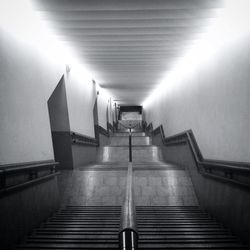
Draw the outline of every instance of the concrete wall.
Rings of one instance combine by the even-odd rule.
[[[27,42],[0,28],[0,115],[1,119],[0,126],[0,164],[6,164],[54,159],[50,125],[47,102],[57,85],[63,75],[65,75],[65,81],[69,116],[70,128],[71,130],[94,138],[93,108],[95,97],[95,92],[92,81],[89,74],[79,73],[73,66],[69,73],[65,73],[65,65],[60,62],[55,62],[54,57],[51,61],[44,51],[31,45]],[[106,119],[107,102],[104,108],[100,110],[99,114],[102,121]]]
[[[181,132],[188,129],[192,129],[202,152],[204,157],[213,159],[250,162],[250,135],[249,131],[250,123],[250,114],[249,110],[250,104],[250,76],[249,72],[250,64],[250,36],[248,35],[238,41],[226,46],[212,56],[207,62],[197,66],[190,75],[181,72],[175,82],[165,82],[165,87],[152,100],[144,109],[147,122],[153,122],[154,129],[162,123],[167,137]]]
[[[47,100],[58,83],[64,72],[64,66],[59,64],[55,64],[47,60],[42,56],[41,52],[23,41],[0,29],[0,115],[1,119],[0,126],[0,164],[6,164],[22,162],[46,160],[54,158],[51,137],[50,125],[47,104]]]
[[[20,242],[24,237],[31,233],[34,227],[37,227],[57,209],[59,205],[59,199],[57,181],[57,176],[48,180],[41,182],[18,191],[12,192],[7,196],[0,197],[0,247],[2,249],[14,249],[13,246],[16,242]]]
[[[96,94],[95,92],[95,88],[91,78],[86,71],[86,76],[84,73],[80,74],[77,69],[72,66],[71,70],[66,76],[66,87],[68,107],[69,112],[70,124],[71,131],[77,132],[94,138],[94,131],[93,110]]]
[[[107,122],[109,118],[110,120],[108,108],[109,104],[109,97],[106,92],[106,91],[100,88],[98,88],[99,95],[98,96],[98,121],[100,126],[106,129],[107,129]]]

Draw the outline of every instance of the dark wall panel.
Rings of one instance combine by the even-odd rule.
[[[55,160],[58,162],[60,162],[60,169],[73,169],[73,162],[71,142],[71,137],[70,132],[60,131],[52,131],[52,136],[54,151],[55,156]]]
[[[50,121],[51,129],[53,131],[70,131],[69,118],[67,103],[66,91],[64,77],[62,77],[55,89],[51,95],[48,101],[48,105]]]
[[[97,147],[93,146],[86,146],[74,144],[72,146],[73,165],[74,168],[77,168],[91,163],[96,162],[97,156]]]

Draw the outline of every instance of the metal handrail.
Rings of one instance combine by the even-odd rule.
[[[249,179],[250,169],[250,164],[245,162],[232,162],[213,160],[203,158],[203,156],[196,141],[192,130],[187,130],[183,132],[166,138],[163,132],[162,124],[153,131],[158,131],[153,135],[160,134],[164,145],[167,146],[174,144],[177,144],[185,142],[188,143],[196,165],[197,166],[197,170],[201,175],[221,181],[230,183],[249,189],[250,185]]]
[[[120,249],[123,250],[137,250],[138,248],[138,236],[136,222],[136,215],[133,196],[133,174],[132,163],[128,163],[127,181],[126,192],[124,204],[122,208],[122,217],[120,230],[119,235]]]
[[[17,164],[12,164],[4,165],[0,166],[0,195],[2,195],[6,193],[11,191],[18,190],[27,186],[53,177],[59,174],[59,173],[56,168],[59,164],[59,163],[52,160],[48,160],[50,161],[30,162],[23,163]],[[23,174],[25,177],[18,180],[18,183],[10,181],[9,182],[9,178],[15,178],[15,176],[20,176],[18,175]],[[45,174],[40,175],[40,172],[45,170],[48,172],[44,175]]]

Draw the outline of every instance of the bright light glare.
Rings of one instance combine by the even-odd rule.
[[[206,26],[206,33],[202,33],[203,35],[194,43],[192,45],[186,53],[174,63],[172,70],[166,72],[156,89],[150,95],[143,103],[143,107],[149,106],[153,101],[158,99],[162,94],[167,92],[171,93],[171,90],[184,83],[182,79],[193,73],[199,67],[204,66],[205,63],[210,60],[221,51],[227,48],[235,42],[250,34],[250,0],[224,0],[224,5],[217,16],[216,20],[212,22],[208,28]]]
[[[104,99],[109,100],[111,98],[113,98],[108,91],[105,91],[107,90],[99,86],[101,85],[97,84],[96,86],[97,87],[97,91],[99,91],[99,92],[102,96]]]
[[[70,73],[71,73],[81,81],[87,80],[89,83],[94,78],[93,73],[85,63],[77,57],[75,52],[70,45],[58,40],[58,35],[55,30],[52,29],[50,23],[44,20],[44,17],[42,13],[36,10],[33,0],[0,0],[0,28],[20,41],[25,43],[32,48],[40,52],[51,61],[65,65],[70,65],[71,69]],[[106,95],[109,94],[105,91]]]
[[[39,51],[43,51],[43,54],[47,55],[50,59],[69,64],[77,63],[78,61],[74,55],[73,51],[66,47],[59,41],[55,38],[54,33],[48,25],[44,22],[42,22],[38,14],[34,9],[33,4],[31,0],[24,0],[20,1],[12,0],[2,0],[0,3],[0,24],[2,29],[9,33],[13,36],[22,41],[28,44],[34,48],[39,49]]]

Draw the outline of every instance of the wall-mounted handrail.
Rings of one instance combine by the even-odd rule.
[[[37,183],[47,180],[59,175],[61,173],[57,172],[54,172],[56,173],[51,173],[47,175],[40,177],[35,178],[33,179],[19,184],[13,185],[12,186],[1,189],[0,190],[0,196],[2,195],[10,192],[19,190],[31,185]]]
[[[197,167],[197,169],[203,176],[216,179],[225,182],[229,182],[236,185],[241,186],[245,188],[250,188],[250,163],[244,162],[235,162],[216,160],[207,159],[203,158],[203,156],[197,143],[194,135],[192,130],[187,130],[183,132],[169,137],[165,137],[164,132],[163,126],[161,125],[152,131],[152,135],[156,137],[159,133],[162,139],[162,143],[166,146],[171,146],[176,144],[187,143],[189,146]]]
[[[92,137],[81,134],[76,132],[70,131],[70,135],[72,143],[75,144],[83,145],[88,146],[95,146],[95,147],[99,146],[99,134],[101,134],[107,137],[109,137],[110,136],[109,131],[109,129],[106,129],[99,125],[95,125],[95,129],[97,137]]]
[[[121,224],[119,235],[120,249],[123,250],[137,250],[138,248],[138,236],[136,222],[136,215],[133,196],[133,174],[132,163],[128,163],[127,181],[125,199],[122,209],[122,213]]]
[[[0,171],[7,173],[16,172],[21,172],[30,169],[39,169],[50,168],[54,168],[59,165],[59,163],[52,160],[47,161],[31,162],[22,163],[10,164],[0,165]]]
[[[50,161],[28,162],[24,163],[8,164],[0,166],[0,195],[6,194],[6,193],[11,191],[15,191],[35,183],[46,180],[55,176],[59,174],[56,168],[59,164],[59,163],[52,160],[48,160]],[[21,174],[25,178],[18,178]],[[46,172],[43,171],[46,170]]]

